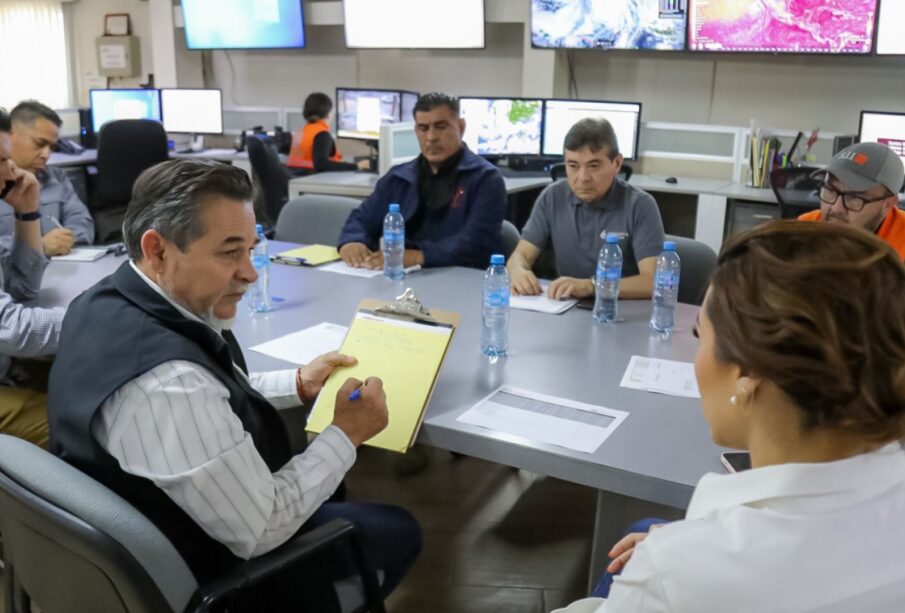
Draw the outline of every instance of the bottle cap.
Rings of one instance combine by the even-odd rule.
[[[396,213],[400,212],[400,205],[395,203],[389,205],[389,209],[388,209],[390,213]]]
[[[490,261],[491,265],[505,265],[505,259],[504,255],[500,254],[495,254],[491,256]]]
[[[676,243],[673,241],[665,241],[663,245],[663,249],[666,251],[676,251]]]
[[[606,242],[612,244],[618,244],[619,240],[619,238],[618,234],[612,233],[608,233],[606,236]]]
[[[263,232],[263,225],[261,224],[256,224],[256,233],[258,234],[262,234]]]

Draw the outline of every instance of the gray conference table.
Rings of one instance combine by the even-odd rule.
[[[510,319],[510,355],[492,365],[479,351],[481,271],[461,268],[434,269],[413,273],[403,282],[357,278],[291,266],[271,266],[271,293],[282,298],[272,313],[252,315],[243,302],[234,329],[253,370],[286,368],[289,364],[246,348],[324,321],[348,325],[361,298],[393,299],[406,286],[414,289],[425,305],[461,313],[461,323],[440,373],[418,440],[422,443],[592,487],[599,491],[591,569],[592,581],[604,566],[606,552],[630,522],[653,513],[677,518],[688,504],[694,485],[705,472],[723,470],[697,400],[654,394],[618,386],[632,354],[692,362],[697,344],[691,333],[698,308],[686,305],[677,306],[677,328],[668,340],[649,333],[649,301],[622,301],[619,308],[625,320],[612,326],[593,322],[589,311],[574,309],[557,316],[513,310]],[[630,415],[595,453],[587,454],[522,439],[458,422],[456,418],[502,383],[538,392],[627,411]],[[35,303],[49,305],[66,304],[87,286],[115,269],[125,258],[105,257],[91,264],[52,263],[45,276],[45,288]],[[272,242],[272,252],[291,246]]]

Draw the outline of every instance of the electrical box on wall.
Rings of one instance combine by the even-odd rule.
[[[108,77],[132,77],[139,76],[141,71],[139,37],[131,36],[101,36],[96,38],[98,65],[98,71],[100,75]]]

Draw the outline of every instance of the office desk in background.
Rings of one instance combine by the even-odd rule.
[[[363,199],[369,197],[374,190],[379,178],[378,174],[349,171],[325,172],[296,178],[289,180],[289,191],[290,199],[295,198],[303,194],[323,194],[355,197]],[[544,187],[552,182],[549,177],[504,177],[507,193],[511,195],[525,191]]]
[[[271,265],[271,292],[283,298],[272,313],[252,315],[243,300],[233,329],[239,339],[250,367],[256,370],[285,368],[291,365],[247,348],[324,321],[349,325],[361,298],[393,299],[406,287],[412,287],[426,306],[458,311],[463,317],[446,358],[418,440],[429,445],[559,478],[599,490],[591,571],[595,579],[606,560],[606,552],[638,514],[662,513],[675,518],[687,505],[697,480],[707,471],[723,472],[719,459],[720,449],[712,442],[697,400],[661,395],[623,388],[618,385],[632,354],[692,362],[698,344],[690,334],[698,308],[683,304],[677,307],[677,328],[668,341],[649,332],[650,302],[622,301],[619,309],[625,320],[613,326],[594,323],[589,311],[575,309],[558,316],[522,311],[510,312],[510,355],[493,365],[479,352],[481,271],[461,268],[427,269],[409,276],[404,282],[348,277],[307,268]],[[458,416],[503,384],[629,412],[629,416],[597,451],[587,454],[523,439],[457,422]],[[65,306],[86,288],[113,271],[127,258],[107,256],[92,263],[52,262],[45,275],[44,288],[33,304]],[[271,242],[274,252],[294,246],[286,243]]]
[[[184,153],[170,152],[170,158],[194,158],[209,159],[229,163],[248,162],[248,152],[238,152],[234,149],[207,149],[200,152]],[[83,166],[97,164],[97,149],[86,149],[82,153],[73,155],[53,152],[48,161],[48,165],[55,166]]]

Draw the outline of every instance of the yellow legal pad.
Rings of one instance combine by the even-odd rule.
[[[340,259],[340,255],[335,247],[326,245],[316,244],[289,250],[277,254],[277,257],[298,258],[304,259],[304,264],[310,266],[316,266]]]
[[[310,415],[306,429],[319,434],[332,422],[337,391],[350,376],[362,380],[368,377],[379,377],[383,382],[390,420],[387,428],[364,444],[404,453],[414,442],[421,423],[423,414],[435,386],[436,378],[458,322],[458,315],[451,313],[433,312],[438,324],[419,323],[383,316],[368,307],[360,308],[350,327],[340,351],[358,358],[357,366],[335,370],[325,384]],[[363,305],[373,305],[375,301],[363,301]]]

